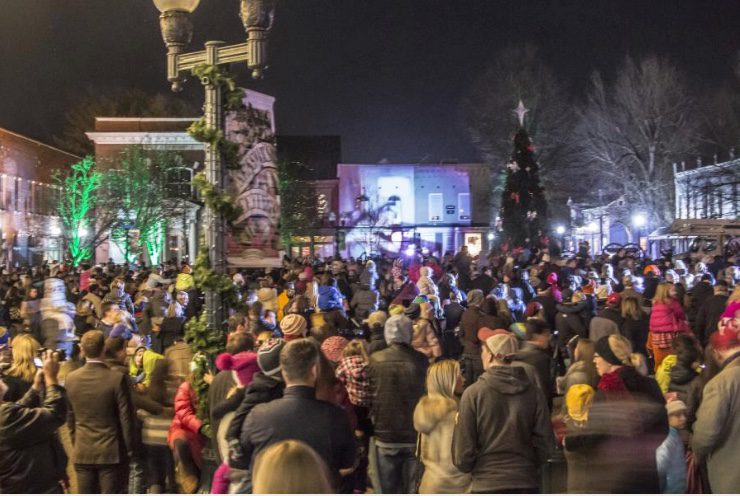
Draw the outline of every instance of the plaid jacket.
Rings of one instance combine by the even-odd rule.
[[[336,376],[346,389],[351,403],[356,406],[367,407],[371,407],[372,397],[368,372],[368,365],[361,356],[351,356],[344,358],[340,361],[336,370]]]

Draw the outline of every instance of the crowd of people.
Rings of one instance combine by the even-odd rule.
[[[366,493],[425,493],[640,492],[667,493],[736,492],[740,487],[737,455],[740,451],[740,269],[734,256],[685,261],[668,255],[654,261],[626,253],[594,254],[583,244],[576,256],[564,257],[538,249],[470,256],[465,246],[457,253],[357,260],[284,259],[282,267],[230,272],[242,306],[230,309],[223,326],[226,342],[203,377],[192,372],[198,359],[186,339],[186,323],[200,314],[204,302],[188,264],[169,263],[153,269],[113,263],[75,267],[62,263],[1,270],[0,288],[0,492],[159,493]]]

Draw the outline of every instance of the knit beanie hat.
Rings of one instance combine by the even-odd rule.
[[[568,416],[578,422],[584,422],[588,420],[588,414],[594,397],[595,391],[590,385],[584,384],[573,384],[568,390],[566,394],[565,400]]]
[[[734,301],[729,304],[721,316],[718,325],[718,330],[710,335],[710,342],[713,348],[717,350],[728,350],[740,346],[740,301]]]
[[[616,292],[612,292],[608,297],[606,302],[608,306],[613,306],[615,307],[620,305],[621,303],[621,295]]]
[[[412,333],[412,321],[407,317],[403,315],[393,315],[385,322],[384,335],[385,339],[388,344],[397,343],[410,344]]]
[[[625,364],[620,360],[612,349],[609,340],[609,336],[604,336],[595,343],[595,352],[602,358],[610,364],[620,366]]]
[[[285,341],[305,337],[307,329],[307,322],[300,314],[287,314],[280,322],[280,328],[284,335]]]
[[[484,299],[484,295],[482,291],[478,289],[474,289],[468,292],[467,297],[468,307],[479,307],[483,303]]]
[[[383,326],[384,327],[387,320],[389,316],[383,311],[376,311],[371,313],[368,317],[367,322],[368,325],[371,329],[377,325]]]
[[[235,372],[236,378],[240,386],[248,386],[252,381],[253,376],[260,370],[258,363],[258,355],[252,351],[245,351],[232,355],[227,353],[223,353],[217,356],[215,363],[219,370],[230,370]]]
[[[390,316],[398,315],[402,315],[404,313],[405,309],[406,308],[402,305],[398,304],[391,304],[389,308],[389,312]]]
[[[687,405],[682,401],[677,399],[666,403],[666,407],[667,415],[671,415],[687,411]]]
[[[281,368],[280,363],[280,353],[286,343],[283,339],[275,338],[271,338],[260,347],[257,353],[257,362],[260,369],[265,375],[275,377],[280,377]]]
[[[325,357],[330,361],[336,363],[340,361],[342,357],[342,353],[344,349],[349,343],[347,339],[341,336],[331,336],[323,341],[320,348]]]

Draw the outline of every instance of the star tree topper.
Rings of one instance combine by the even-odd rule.
[[[523,127],[524,118],[526,113],[529,112],[529,109],[525,108],[523,103],[521,99],[520,98],[517,108],[512,111],[512,112],[518,116],[519,124]]]

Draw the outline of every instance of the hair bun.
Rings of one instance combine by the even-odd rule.
[[[234,365],[234,361],[232,355],[227,353],[223,353],[218,355],[215,361],[216,367],[220,370],[232,370]]]

